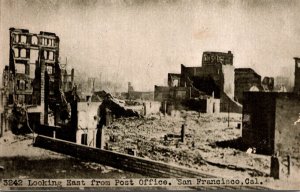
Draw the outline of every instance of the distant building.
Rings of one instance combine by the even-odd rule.
[[[72,91],[74,87],[74,69],[71,69],[71,73],[68,73],[66,69],[63,69],[62,72],[62,90],[65,92]]]
[[[202,59],[202,67],[187,67],[181,64],[181,74],[168,73],[168,87],[155,86],[155,91],[154,98],[158,101],[168,101],[175,102],[176,104],[180,103],[191,108],[195,105],[198,106],[199,111],[207,111],[202,108],[210,108],[209,103],[212,105],[220,105],[214,109],[217,109],[228,112],[228,107],[230,111],[241,112],[241,105],[234,101],[234,77],[233,54],[229,51],[228,53],[216,52],[204,52]],[[204,102],[203,99],[215,99],[217,102]],[[210,110],[214,112],[219,110]],[[194,103],[198,101],[198,104]]]
[[[128,82],[128,93],[131,92],[135,91],[134,90],[133,86],[132,86],[131,82]]]
[[[159,86],[155,86],[154,97],[156,101],[179,101],[187,99],[191,98],[190,97],[191,92],[190,88],[186,87],[173,87]]]
[[[132,86],[131,82],[128,82],[128,91],[126,95],[125,96],[126,99],[133,100],[154,100],[154,92],[152,91],[145,92],[141,91],[135,91],[133,86]]]

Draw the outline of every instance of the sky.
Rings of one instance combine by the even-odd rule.
[[[296,0],[218,0],[212,1],[206,0],[72,0],[0,0],[0,54],[0,75],[4,66],[9,64],[9,27],[29,29],[30,32],[37,33],[44,31],[55,32],[60,38],[60,54],[62,63],[67,60],[69,68],[74,67],[77,75],[84,76],[99,77],[103,80],[119,82],[126,91],[127,82],[132,82],[135,90],[146,91],[154,90],[154,85],[165,85],[168,73],[180,73],[180,63],[189,66],[201,66],[203,51],[233,52],[234,56],[234,67],[251,67],[263,77],[283,74],[293,78],[294,62],[293,57],[300,57],[300,1]]]

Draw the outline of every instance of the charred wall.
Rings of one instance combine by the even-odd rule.
[[[58,70],[59,44],[59,38],[53,33],[45,32],[41,32],[38,34],[30,33],[29,30],[24,29],[20,29],[10,28],[10,46],[9,65],[9,69],[14,77],[15,92],[9,94],[15,94],[16,100],[17,102],[32,105],[32,104],[39,105],[43,102],[43,92],[44,80],[43,82],[44,73],[46,73],[50,76],[55,74]],[[50,79],[49,86],[54,87],[58,84],[53,77]]]
[[[290,155],[296,157],[300,156],[299,146],[300,130],[300,118],[299,114],[300,110],[300,95],[292,93],[258,92],[244,92],[243,115],[243,119],[242,140],[250,147],[256,147],[258,151],[267,154],[272,154],[276,152],[286,155]]]

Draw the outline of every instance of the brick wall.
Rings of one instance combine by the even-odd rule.
[[[34,146],[43,148],[65,154],[70,155],[74,157],[96,162],[105,165],[128,171],[136,172],[147,176],[156,177],[164,177],[166,178],[171,177],[175,178],[182,177],[193,178],[198,177],[202,177],[211,178],[216,176],[210,175],[196,171],[191,169],[155,161],[133,156],[128,155],[106,150],[102,150],[97,148],[93,148],[78,144],[48,137],[42,136],[38,136],[35,141]]]

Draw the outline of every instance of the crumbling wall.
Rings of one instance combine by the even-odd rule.
[[[208,65],[204,67],[186,67],[183,65],[181,65],[181,76],[180,85],[181,87],[185,87],[194,86],[201,91],[205,92],[210,95],[212,91],[209,91],[213,88],[216,93],[216,89],[221,89],[223,85],[222,72],[221,65],[219,64],[215,64],[217,65]],[[218,88],[214,88],[216,84]],[[219,94],[214,93],[217,95]]]
[[[235,101],[231,97],[227,96],[227,94],[223,92],[222,94],[221,92],[220,107],[220,111],[223,112],[227,112],[242,113],[242,110],[243,106],[239,103]]]
[[[9,67],[14,77],[14,83],[15,91],[9,93],[15,95],[15,100],[12,102],[22,103],[29,105],[40,105],[43,101],[43,97],[44,81],[44,73],[48,74],[50,78],[49,80],[50,92],[55,88],[56,84],[59,84],[55,75],[59,76],[57,68],[58,59],[59,55],[59,38],[53,33],[45,32],[41,32],[38,34],[31,33],[26,29],[20,29],[10,28],[10,56]],[[32,87],[32,84],[39,84],[41,80],[41,87]],[[11,100],[10,104],[12,104]]]
[[[115,98],[114,98],[109,94],[107,94],[106,98],[105,98],[100,106],[99,111],[100,117],[101,119],[102,114],[101,114],[103,110],[103,113],[105,109],[109,109],[110,110],[112,115],[113,115],[117,118],[122,117],[140,117],[140,116],[139,112],[134,110],[130,108],[124,107],[126,106],[122,104]]]
[[[220,99],[211,98],[207,98],[206,101],[207,102],[206,107],[206,113],[212,114],[213,113],[219,113],[220,111]]]
[[[20,29],[10,28],[9,66],[5,67],[6,72],[10,75],[5,80],[3,85],[5,88],[7,104],[15,106],[21,104],[21,105],[30,106],[32,111],[35,113],[40,113],[40,121],[37,123],[48,124],[48,116],[57,108],[58,108],[56,104],[60,103],[61,95],[59,91],[61,80],[60,67],[58,62],[59,54],[59,38],[53,33],[41,31],[39,34],[31,33],[26,29]]]
[[[100,106],[102,102],[78,102],[78,109],[77,107],[78,115],[78,128],[81,129],[91,128],[94,129],[97,127],[97,119],[94,118],[97,117],[98,113],[99,106]]]
[[[83,144],[94,147],[96,146],[96,136],[98,120],[99,120],[98,115],[98,111],[99,107],[101,104],[101,102],[78,102],[78,109],[77,107],[78,113],[78,128],[76,134],[76,143],[81,144]]]

